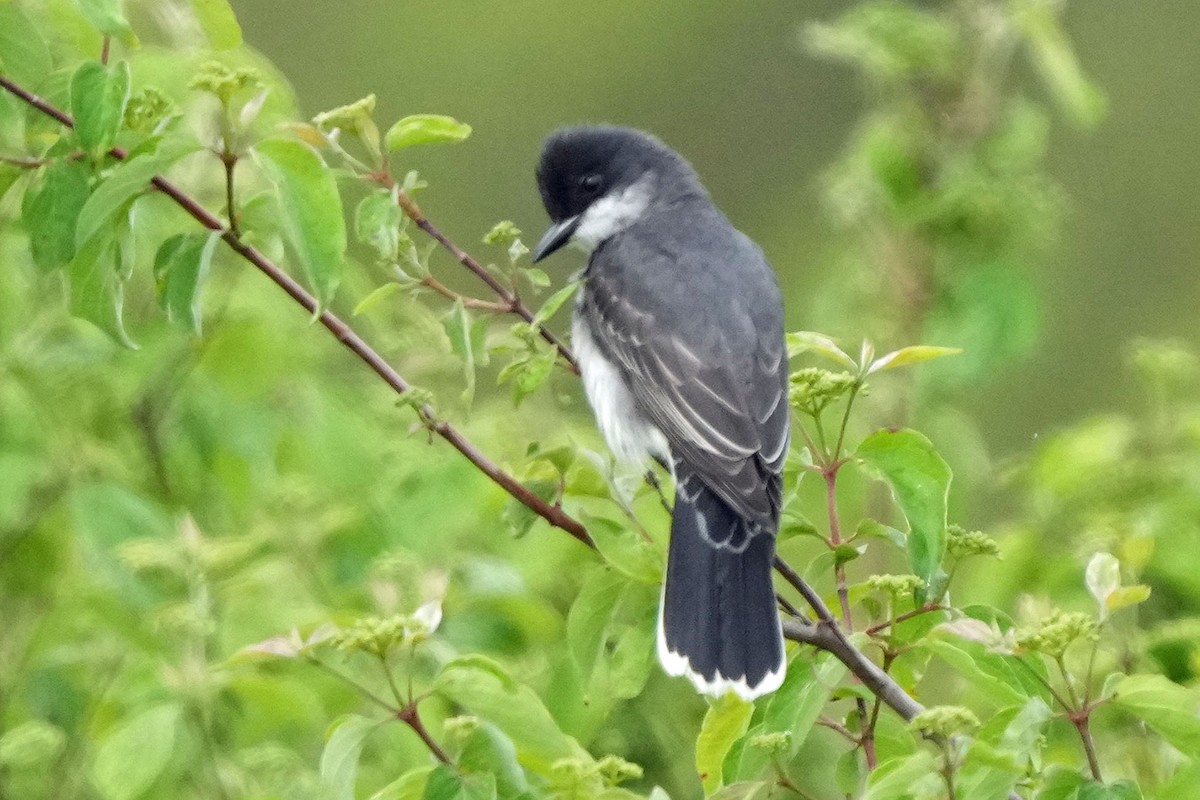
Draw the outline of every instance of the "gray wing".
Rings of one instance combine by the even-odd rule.
[[[789,440],[786,363],[781,303],[774,275],[758,248],[722,219],[700,227],[693,217],[687,242],[638,235],[635,228],[603,245],[592,255],[578,309],[604,353],[623,370],[639,410],[657,425],[669,442],[673,458],[685,461],[694,473],[740,515],[773,533],[777,526],[780,498],[780,476]],[[687,263],[678,263],[680,252],[689,254]]]

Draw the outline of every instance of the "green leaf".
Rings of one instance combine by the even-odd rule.
[[[149,190],[152,179],[183,157],[200,148],[194,140],[187,138],[164,140],[153,152],[139,155],[124,162],[115,168],[104,181],[99,184],[79,213],[75,231],[75,247],[79,247],[96,236],[98,232],[113,225],[113,220],[127,211],[130,204],[143,192]]]
[[[226,50],[238,47],[242,44],[242,31],[232,8],[227,0],[190,0],[193,11],[213,50]]]
[[[1088,782],[1081,787],[1078,796],[1079,800],[1143,800],[1143,795],[1137,784],[1128,780],[1121,780],[1106,786],[1095,782]],[[1172,795],[1160,794],[1159,797],[1168,797]]]
[[[868,374],[952,355],[957,355],[963,352],[961,348],[957,348],[919,345],[906,347],[884,355],[872,362],[868,370]]]
[[[926,437],[916,431],[904,429],[895,431],[883,430],[871,435],[860,444],[856,456],[869,471],[889,484],[896,500],[909,523],[908,550],[913,573],[925,580],[928,587],[938,583],[946,544],[946,521],[948,492],[951,479],[951,470]]]
[[[37,88],[51,75],[53,64],[45,39],[21,9],[19,4],[12,2],[0,2],[0,70],[28,88]]]
[[[747,730],[754,706],[730,691],[712,702],[704,718],[696,744],[696,765],[706,793],[711,793],[723,784],[723,763],[732,746]]]
[[[1043,777],[1042,785],[1036,796],[1037,800],[1078,800],[1078,791],[1085,781],[1082,775],[1076,770],[1066,768],[1060,765],[1051,765],[1047,769]]]
[[[496,779],[494,775],[480,773],[464,775],[455,770],[452,765],[440,764],[430,774],[423,796],[424,800],[496,800]]]
[[[775,784],[762,781],[746,781],[731,784],[723,787],[714,793],[708,795],[708,800],[755,800],[759,798],[771,798],[771,793],[768,787],[774,788]]]
[[[131,349],[138,348],[125,330],[123,320],[123,284],[118,269],[118,252],[113,231],[102,231],[81,246],[68,267],[70,293],[69,308],[73,315],[91,322],[108,334],[118,343]]]
[[[589,684],[597,661],[602,655],[606,631],[617,604],[628,585],[629,579],[614,570],[602,567],[593,571],[585,581],[567,615],[567,639],[571,654],[581,674],[584,687]]]
[[[899,800],[916,796],[938,796],[937,792],[941,787],[933,757],[928,751],[919,751],[913,754],[881,762],[869,778],[864,800]],[[933,789],[927,793],[918,793],[918,788]]]
[[[948,664],[967,679],[973,689],[981,693],[1000,706],[1020,705],[1026,703],[1030,694],[1019,682],[1007,676],[995,662],[1003,657],[988,653],[984,647],[975,642],[965,641],[951,641],[930,637],[918,645],[929,650]]]
[[[443,318],[443,325],[454,353],[463,363],[465,387],[461,398],[469,407],[474,397],[476,381],[476,364],[487,364],[487,352],[485,342],[487,327],[487,318],[483,317],[474,321],[460,298],[454,304],[449,314]]]
[[[496,727],[486,722],[480,722],[464,741],[457,763],[458,768],[469,773],[489,774],[495,776],[495,790],[497,795],[504,798],[515,797],[529,791],[528,781],[517,759],[517,751],[511,740]]]
[[[112,147],[121,124],[130,94],[130,70],[127,62],[122,61],[111,67],[107,67],[95,61],[87,61],[80,65],[71,77],[70,88],[71,108],[75,123],[75,130],[82,147],[95,158]]]
[[[789,663],[783,684],[779,689],[758,703],[762,710],[761,721],[749,729],[739,747],[732,748],[724,764],[723,778],[730,781],[748,780],[758,776],[771,763],[771,753],[760,747],[755,747],[746,741],[757,735],[785,732],[791,736],[782,760],[793,759],[808,737],[817,719],[846,671],[845,666],[828,654],[822,654],[813,662],[806,656],[796,657]]]
[[[1195,692],[1178,685],[1159,675],[1130,675],[1115,686],[1114,705],[1143,720],[1173,746],[1192,758],[1200,757],[1200,701]]]
[[[22,206],[22,218],[30,237],[30,247],[34,262],[43,270],[50,271],[66,265],[76,253],[75,231],[76,223],[90,193],[89,172],[80,162],[72,160],[60,160],[49,166],[38,185],[26,192]]]
[[[160,308],[166,311],[169,319],[194,334],[199,335],[201,331],[200,292],[208,273],[215,248],[221,240],[219,232],[181,234],[172,237],[163,242],[156,254],[153,268]]]
[[[375,289],[356,305],[352,313],[354,317],[365,313],[380,302],[398,292],[404,288],[399,282],[389,282]]]
[[[658,585],[662,579],[662,557],[652,545],[627,526],[602,517],[581,513],[580,517],[586,526],[601,555],[607,563],[621,573],[637,581]]]
[[[382,723],[359,715],[349,714],[333,727],[321,755],[319,771],[322,784],[331,790],[334,800],[354,800],[358,764],[366,739]]]
[[[325,308],[333,297],[341,278],[347,241],[342,203],[333,174],[310,147],[291,139],[272,139],[260,143],[253,148],[259,163],[280,194],[284,233],[294,249],[321,309]]]
[[[550,296],[534,315],[531,325],[538,326],[543,324],[555,315],[560,308],[574,295],[581,285],[579,281],[571,281]]]
[[[580,755],[582,751],[574,740],[562,732],[539,697],[526,685],[505,685],[492,671],[469,666],[460,660],[446,665],[436,679],[435,688],[438,693],[450,700],[463,706],[473,714],[493,723],[510,738],[516,747],[521,762],[535,771],[544,772],[557,760]]]
[[[813,352],[837,363],[842,366],[856,371],[859,365],[846,353],[840,348],[832,338],[816,332],[800,331],[788,333],[786,339],[789,359],[804,352]]]
[[[398,257],[402,212],[389,190],[381,189],[370,194],[359,203],[355,212],[355,229],[357,240],[373,248],[381,261],[395,261]]]
[[[394,124],[388,131],[385,137],[385,143],[388,150],[393,152],[413,145],[442,142],[458,142],[466,139],[472,132],[471,126],[460,122],[448,116],[424,114],[406,116]]]
[[[1139,584],[1135,585],[1120,587],[1107,597],[1105,605],[1108,612],[1113,612],[1123,608],[1142,603],[1151,596],[1151,586]]]
[[[123,724],[99,746],[93,767],[93,781],[96,789],[105,800],[133,800],[146,792],[165,769],[173,753],[181,710],[176,705],[162,705],[143,712]]]
[[[429,765],[411,770],[373,794],[369,800],[422,800],[428,780],[435,769],[434,765]]]
[[[78,5],[85,18],[101,33],[107,36],[114,36],[128,42],[136,42],[131,28],[122,11],[122,0],[77,0]]]
[[[608,662],[608,694],[617,699],[630,699],[640,694],[656,661],[657,608],[650,604],[643,621],[628,628],[618,637]]]

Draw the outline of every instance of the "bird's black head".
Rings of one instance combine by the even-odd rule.
[[[639,212],[652,200],[663,196],[664,191],[702,191],[690,166],[676,153],[655,137],[637,130],[606,126],[580,126],[561,129],[553,133],[545,143],[537,170],[537,180],[543,203],[553,223],[534,252],[533,260],[538,261],[563,246],[578,231],[582,237],[588,230],[588,211],[614,218]],[[601,232],[611,230],[613,219],[593,219],[590,226]],[[626,193],[636,187],[640,190],[631,199]]]

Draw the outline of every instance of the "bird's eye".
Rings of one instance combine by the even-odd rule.
[[[592,173],[582,177],[579,181],[579,186],[585,193],[592,194],[598,191],[601,187],[602,179],[600,175]]]

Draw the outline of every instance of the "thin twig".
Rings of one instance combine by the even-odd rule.
[[[837,620],[822,599],[790,565],[777,555],[774,560],[774,568],[785,580],[790,585],[797,590],[817,615],[821,622],[837,627]]]
[[[434,291],[443,297],[452,301],[461,302],[465,308],[487,311],[493,313],[507,313],[513,310],[510,306],[501,303],[491,302],[467,296],[450,289],[431,275],[427,275],[421,282],[422,285]]]
[[[836,460],[833,465],[825,469],[823,473],[826,489],[826,501],[830,532],[830,544],[836,550],[842,544],[839,515],[837,505],[837,489],[836,485],[838,470],[842,462]],[[849,599],[847,578],[844,563],[835,563],[835,576],[836,588],[845,624],[847,630],[853,631],[853,620]]]
[[[397,715],[401,712],[397,707],[387,701],[362,684],[329,665],[315,656],[309,655],[307,659],[310,663],[322,669],[331,675],[355,689],[364,697],[392,714]]]
[[[857,736],[845,726],[838,722],[830,718],[822,716],[818,719],[816,724],[830,729],[838,733],[856,746],[860,743],[859,737]]]
[[[532,324],[535,318],[534,312],[525,305],[516,294],[506,287],[481,264],[446,236],[427,218],[413,199],[405,191],[397,191],[397,202],[407,217],[441,246],[453,255],[456,260],[483,281],[500,299],[506,309]],[[543,339],[556,348],[572,372],[579,374],[577,362],[573,353],[548,327],[538,323],[538,332]],[[388,174],[376,174],[376,179],[387,188],[393,188],[394,183]]]
[[[944,611],[949,609],[939,604],[929,604],[899,615],[889,620],[884,621],[868,628],[864,631],[867,635],[874,636],[888,628],[921,615],[935,611]]]
[[[450,764],[451,760],[447,754],[436,741],[425,727],[419,715],[417,703],[412,701],[397,714],[397,718],[406,723],[419,737],[434,756],[441,762],[445,764]]]
[[[1094,742],[1090,730],[1090,711],[1085,710],[1082,714],[1071,716],[1071,722],[1075,727],[1081,739],[1092,777],[1098,782],[1103,783],[1103,780]]]

